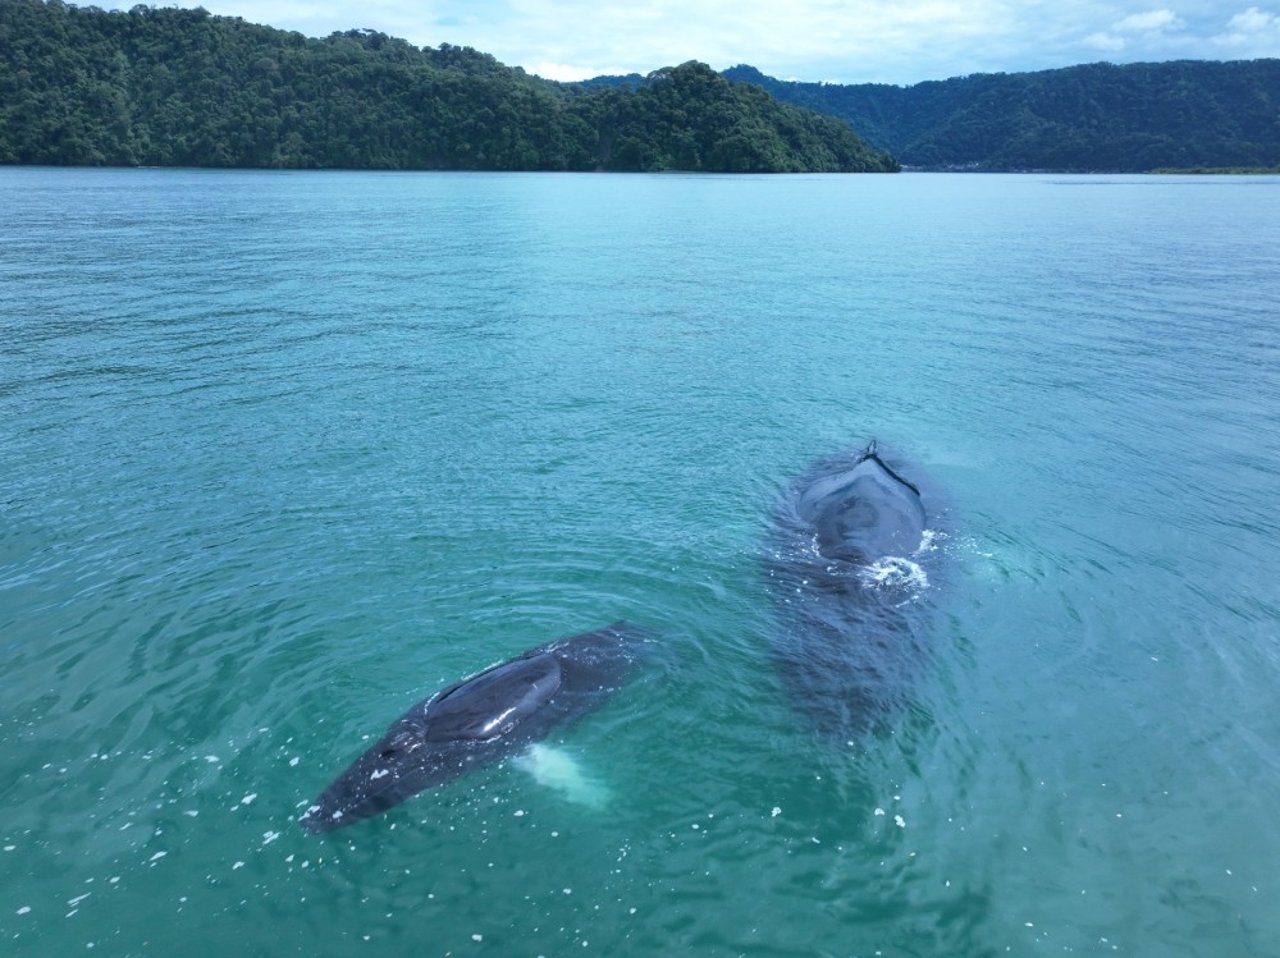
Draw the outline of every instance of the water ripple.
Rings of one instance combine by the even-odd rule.
[[[0,652],[0,797],[7,811],[0,875],[11,894],[0,935],[32,955],[81,952],[90,941],[126,954],[343,950],[669,953],[993,955],[1021,951],[1241,954],[1275,951],[1277,723],[1280,446],[1277,228],[1265,189],[1191,189],[1176,178],[905,177],[562,177],[53,170],[0,169]],[[894,442],[949,496],[943,561],[929,568],[929,656],[898,719],[864,742],[818,743],[798,720],[766,653],[775,622],[763,574],[770,510],[788,479],[817,458],[874,436]],[[663,637],[656,665],[598,714],[551,742],[611,796],[599,809],[576,804],[512,766],[491,769],[319,844],[294,826],[298,807],[406,707],[444,685],[544,641],[623,617]]]

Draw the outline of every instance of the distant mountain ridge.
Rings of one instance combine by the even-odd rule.
[[[471,49],[447,45],[422,49],[372,30],[349,30],[320,40],[195,9],[135,7],[124,13],[47,0],[0,0],[0,164],[402,169],[777,172],[896,171],[892,157],[869,148],[840,120],[780,102],[755,85],[732,83],[699,62],[655,71],[641,90],[587,89],[542,80]]]
[[[547,81],[464,46],[419,47],[371,30],[349,30],[320,40],[194,9],[135,7],[125,13],[49,0],[0,0],[0,163],[320,168],[791,172],[895,171],[899,164],[925,169],[1145,172],[1157,168],[1274,168],[1280,166],[1280,60],[1184,61],[1118,66],[1100,63],[1029,73],[979,74],[904,87],[880,84],[847,85],[780,81],[742,64],[718,74],[697,61],[640,74],[565,84]]]
[[[841,118],[872,146],[890,152],[907,167],[985,171],[1143,172],[1170,167],[1273,167],[1280,163],[1280,59],[1244,61],[1183,61],[1122,65],[1098,63],[1037,72],[973,75],[903,87],[880,84],[843,85],[776,80],[745,64],[721,72],[731,80],[757,85],[781,100]]]

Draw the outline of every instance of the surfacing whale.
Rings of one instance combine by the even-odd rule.
[[[644,644],[650,640],[648,631],[621,621],[594,631],[552,641],[444,689],[410,709],[324,790],[299,821],[311,833],[323,833],[377,815],[427,788],[451,781],[470,771],[502,760],[559,727],[599,708],[637,667]]]
[[[928,584],[930,522],[934,519],[919,486],[872,442],[865,450],[822,462],[790,487],[775,512],[767,568],[779,621],[773,642],[773,658],[792,700],[824,738],[847,740],[875,729],[888,715],[909,702],[915,678],[928,654],[924,638],[928,603],[920,599]]]

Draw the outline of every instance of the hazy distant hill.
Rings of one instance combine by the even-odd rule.
[[[733,84],[698,62],[656,71],[640,91],[588,90],[543,81],[466,47],[419,48],[374,31],[354,30],[317,39],[195,10],[134,7],[127,13],[80,8],[55,0],[0,0],[0,163],[49,164],[417,169],[803,171],[886,171],[898,168],[890,157],[870,149],[841,121],[781,103],[754,85]]]
[[[1162,167],[1273,166],[1280,162],[1280,59],[1226,62],[1184,61],[1119,66],[1101,63],[1040,72],[974,75],[904,87],[877,84],[845,85],[778,81],[746,65],[723,71],[728,78],[758,85],[779,99],[845,119],[870,144],[892,152],[904,165],[931,168],[966,168],[983,170],[1144,171]]]

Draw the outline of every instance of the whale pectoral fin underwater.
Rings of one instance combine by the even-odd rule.
[[[585,772],[577,760],[566,750],[535,742],[511,761],[514,767],[529,774],[535,782],[558,792],[571,803],[597,810],[604,808],[611,798],[609,790]]]
[[[451,686],[412,707],[323,791],[299,821],[311,833],[326,832],[377,815],[427,788],[457,779],[471,770],[495,763],[546,735],[552,728],[569,723],[600,707],[635,670],[644,644],[650,640],[648,631],[620,622],[607,627],[542,645]]]

